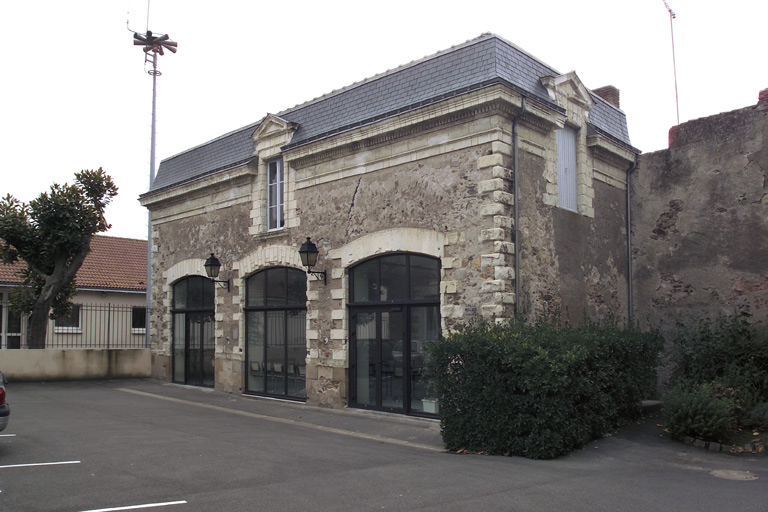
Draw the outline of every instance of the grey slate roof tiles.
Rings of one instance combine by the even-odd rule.
[[[630,141],[625,116],[622,111],[615,107],[599,96],[592,94],[594,105],[589,114],[589,123],[600,132],[625,144],[629,145]]]
[[[275,114],[287,121],[299,124],[298,128],[287,148],[291,148],[435,102],[470,90],[483,88],[498,83],[504,84],[556,110],[563,110],[551,102],[540,79],[545,76],[558,76],[558,72],[512,44],[493,34],[485,34],[477,38],[417,61],[407,64]],[[162,161],[152,191],[186,182],[248,161],[253,155],[253,143],[250,138],[260,121],[259,121]],[[600,132],[626,145],[630,144],[624,113],[593,94],[595,105],[590,114],[590,123]]]
[[[220,137],[202,145],[186,151],[162,161],[152,187],[155,190],[183,183],[192,179],[237,165],[248,160],[253,156],[254,148],[251,136],[261,120],[257,122]]]

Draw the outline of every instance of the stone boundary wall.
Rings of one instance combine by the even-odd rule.
[[[641,155],[638,167],[631,177],[634,307],[635,319],[646,328],[673,329],[677,320],[692,320],[732,313],[741,307],[748,307],[754,321],[768,323],[768,147],[768,89],[761,92],[758,105],[688,122],[672,128],[669,133],[670,149]]]
[[[53,349],[31,350],[19,349],[21,350],[3,350],[0,355],[0,368],[10,381],[54,381],[146,378],[150,377],[150,349]]]

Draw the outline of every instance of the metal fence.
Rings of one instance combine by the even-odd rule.
[[[68,317],[49,320],[45,348],[80,348],[84,349],[99,348],[105,349],[120,348],[146,348],[145,331],[146,308],[142,306],[103,304],[76,304]],[[27,348],[26,335],[27,318],[14,315],[8,304],[2,303],[2,349],[20,349]]]

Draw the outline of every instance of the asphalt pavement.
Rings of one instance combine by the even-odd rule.
[[[557,511],[768,511],[768,456],[748,454],[732,455],[689,446],[670,439],[657,412],[561,458],[548,461],[447,453],[442,446],[438,421],[354,410],[330,410],[288,402],[240,396],[149,380],[9,384],[7,393],[12,410],[9,426],[0,439],[0,511],[38,511],[69,512],[131,510],[169,511],[378,510],[462,511],[466,510]]]

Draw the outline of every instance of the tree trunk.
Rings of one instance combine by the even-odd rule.
[[[45,345],[51,302],[44,304],[37,304],[33,310],[29,322],[29,328],[27,334],[27,346],[31,349],[44,349]]]
[[[54,270],[51,274],[45,276],[45,281],[31,315],[27,339],[27,346],[31,349],[45,349],[47,328],[52,306],[58,294],[75,276],[89,251],[90,245],[90,237],[88,242],[82,245],[79,251],[68,265],[64,256],[56,259]]]

